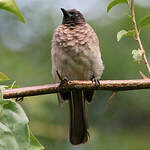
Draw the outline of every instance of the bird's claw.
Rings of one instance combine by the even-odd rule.
[[[99,79],[94,77],[91,79],[92,83],[95,83],[96,86],[100,85]]]
[[[67,79],[69,78],[65,77],[61,80],[60,85],[62,85],[67,84],[69,80]]]
[[[24,97],[18,97],[14,100],[17,102],[22,102],[24,99]]]
[[[59,72],[57,70],[56,72],[60,80],[60,86],[68,83],[68,81],[69,81],[67,77],[62,78]]]

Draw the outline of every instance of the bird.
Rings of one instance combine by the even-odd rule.
[[[75,9],[67,9],[61,8],[62,13],[63,15],[62,24],[59,25],[54,32],[52,42],[51,54],[52,64],[52,73],[53,79],[55,83],[62,82],[59,80],[90,80],[98,84],[104,69],[103,61],[102,61],[98,38],[94,30],[86,21],[82,13]],[[88,125],[87,104],[92,102],[92,100],[95,94],[95,90],[85,90],[73,89],[68,92],[61,92],[57,93],[58,97],[59,105],[63,105],[64,101],[69,103],[70,116],[70,120],[69,139],[72,145],[76,145],[83,144],[87,142],[89,138]]]

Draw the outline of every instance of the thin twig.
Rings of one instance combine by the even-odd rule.
[[[143,47],[140,37],[140,31],[138,29],[135,17],[134,2],[134,0],[131,0],[131,4],[130,2],[131,5],[130,6],[132,18],[133,27],[135,31],[136,35],[136,39],[139,45],[140,49],[143,54],[143,59],[147,69],[150,75],[150,68],[146,55],[146,53]]]
[[[79,81],[75,80],[73,81],[69,81],[68,84],[65,84],[61,86],[60,85],[59,83],[55,84],[42,85],[38,86],[27,87],[11,89],[2,91],[2,94],[4,98],[14,98],[32,96],[41,95],[55,93],[65,91],[69,91],[75,88],[78,89],[86,89],[101,90],[120,91],[132,90],[145,89],[150,89],[150,79],[138,79],[136,80],[100,80],[100,85],[96,85],[90,81]]]
[[[111,105],[113,100],[117,93],[117,91],[113,91],[111,96],[109,98],[107,104],[108,106]]]
[[[12,89],[16,83],[16,81],[14,81],[10,88]]]
[[[143,79],[149,79],[143,72],[139,71],[140,74]]]

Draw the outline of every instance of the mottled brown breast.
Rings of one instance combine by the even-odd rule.
[[[54,39],[55,39],[56,44],[60,47],[73,47],[79,45],[84,45],[88,43],[90,39],[93,43],[98,42],[97,36],[96,35],[93,29],[86,23],[87,24],[82,25],[78,25],[73,27],[69,27],[65,25],[60,25],[56,30]]]

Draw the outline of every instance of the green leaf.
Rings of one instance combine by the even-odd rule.
[[[125,3],[128,4],[128,1],[126,0],[114,0],[110,2],[107,8],[107,12],[108,12],[112,9],[111,8],[121,3]]]
[[[141,28],[145,26],[150,25],[150,15],[148,16],[146,16],[140,20],[139,24]]]
[[[143,57],[141,56],[143,56],[143,52],[140,50],[133,50],[132,52],[132,56],[135,62],[140,63],[141,62]]]
[[[44,150],[44,148],[39,142],[33,135],[31,131],[30,134],[30,145],[28,149],[26,150]]]
[[[25,20],[20,11],[14,0],[0,0],[0,9],[3,9],[8,11],[14,14],[19,17],[20,20],[24,23],[25,23]]]
[[[3,100],[3,103],[1,103],[2,108],[3,106],[2,115],[0,119],[0,149],[3,150],[7,149],[8,150],[24,150],[28,148],[29,147],[30,139],[29,140],[30,135],[28,125],[28,119],[26,116],[26,115],[20,105],[15,102],[16,101],[7,100]]]
[[[127,31],[126,30],[122,30],[118,32],[117,35],[117,41],[119,42],[123,37],[130,36],[135,36],[135,30],[131,30]]]
[[[0,72],[0,82],[5,81],[10,79],[4,74],[5,73]]]
[[[1,91],[1,88],[0,91],[0,150],[43,150],[44,148],[37,140],[32,134],[30,130],[29,131],[28,122],[29,122],[28,119],[21,106],[14,101],[12,100],[3,99]]]

